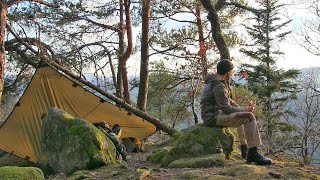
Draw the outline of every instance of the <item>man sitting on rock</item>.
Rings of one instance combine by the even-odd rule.
[[[255,109],[255,105],[250,105],[246,107],[240,107],[230,98],[232,98],[230,86],[230,81],[233,74],[233,65],[231,61],[227,60],[221,60],[217,65],[217,74],[210,74],[206,77],[204,90],[201,99],[201,115],[204,122],[204,125],[212,127],[236,127],[237,129],[241,146],[241,153],[243,158],[247,159],[248,163],[254,162],[260,165],[269,165],[273,162],[270,159],[266,158],[259,153],[257,147],[262,144],[259,131],[258,130],[256,119],[253,113],[252,113]]]
[[[125,161],[127,161],[127,154],[126,149],[122,143],[121,143],[119,139],[121,135],[121,129],[119,125],[120,124],[115,124],[111,130],[108,124],[104,121],[96,123],[93,123],[94,127],[95,126],[99,129],[112,141],[116,148],[116,159],[119,159],[121,154],[122,159]]]

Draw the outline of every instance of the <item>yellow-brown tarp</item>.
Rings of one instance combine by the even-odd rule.
[[[156,132],[156,127],[152,124],[135,115],[128,112],[110,103],[103,101],[98,97],[67,78],[51,67],[47,66],[46,67],[38,68],[26,90],[14,109],[0,129],[0,149],[8,152],[23,158],[29,158],[30,161],[37,163],[41,156],[40,147],[40,143],[42,123],[42,119],[47,113],[49,108],[56,107],[65,111],[75,117],[82,118],[92,123],[104,120],[112,127],[115,124],[119,124],[122,128],[122,138],[133,137],[141,140]]]

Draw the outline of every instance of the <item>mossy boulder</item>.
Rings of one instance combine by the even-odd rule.
[[[199,157],[204,155],[224,153],[226,158],[228,159],[233,149],[234,141],[234,136],[228,128],[219,128],[207,127],[201,124],[191,127],[181,132],[174,134],[172,142],[166,147],[159,150],[152,154],[148,159],[152,162],[159,163],[163,166],[168,166],[172,162],[179,159],[184,158],[195,157]]]
[[[73,174],[67,179],[72,180],[76,180],[89,179],[93,179],[94,174],[91,172],[87,170],[80,170],[82,171],[78,171]]]
[[[215,154],[192,158],[193,157],[187,158],[183,158],[176,160],[172,162],[167,166],[170,168],[206,168],[216,166],[224,166],[225,164],[225,155],[221,153],[219,154]]]
[[[250,165],[246,165],[240,164],[242,165],[237,165],[226,168],[224,172],[222,172],[222,175],[234,177],[238,179],[266,179],[264,178],[268,177],[267,168],[263,166]]]
[[[63,111],[57,108],[53,108],[49,110],[48,115],[44,118],[41,139],[41,145],[43,156],[40,167],[44,167],[52,173],[58,173],[56,172],[70,174],[78,170],[93,169],[108,164],[115,163],[116,150],[114,144],[105,135],[105,134],[91,124],[81,119],[75,118]]]
[[[45,180],[44,175],[40,168],[32,167],[25,167],[9,166],[5,166],[0,168],[0,177],[1,179],[10,180],[31,180]]]

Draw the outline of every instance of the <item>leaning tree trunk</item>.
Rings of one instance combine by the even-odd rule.
[[[131,104],[130,97],[129,84],[127,70],[127,62],[133,51],[133,40],[131,19],[130,6],[130,0],[124,0],[125,13],[126,17],[126,25],[127,37],[128,45],[126,51],[123,56],[121,64],[122,72],[123,86],[123,90],[124,98],[127,103]]]
[[[137,104],[138,108],[143,111],[146,111],[147,100],[148,92],[148,84],[149,64],[149,42],[150,38],[149,34],[150,30],[150,0],[143,0],[142,11],[142,29],[141,50],[141,56],[140,73],[140,77],[139,90]]]
[[[108,98],[115,102],[117,104],[122,105],[120,106],[132,113],[142,118],[156,126],[157,130],[161,130],[169,134],[169,135],[173,135],[176,132],[175,129],[171,128],[168,126],[162,123],[157,119],[151,116],[135,107],[127,103],[121,99],[106,92],[102,90],[93,84],[77,76],[65,69],[60,65],[52,61],[51,60],[50,65],[59,70],[60,70],[69,76],[75,79],[91,88]]]
[[[115,72],[113,63],[111,54],[106,48],[106,52],[109,60],[110,70],[111,70],[113,83],[116,89],[117,89],[117,84],[116,73]]]
[[[108,93],[104,91],[98,87],[87,81],[79,77],[67,70],[59,64],[42,55],[37,51],[30,46],[20,38],[19,37],[18,35],[13,32],[12,31],[12,35],[19,40],[19,42],[32,52],[37,55],[44,59],[48,65],[52,66],[57,69],[60,70],[69,76],[75,79],[91,88],[108,98],[115,102],[117,104],[134,114],[138,116],[155,125],[157,129],[157,130],[161,130],[169,134],[169,135],[173,135],[176,132],[175,129],[171,128],[168,126],[162,123],[157,119],[153,117],[133,106],[127,103],[122,99]],[[23,59],[28,63],[36,67],[33,62],[28,59]]]
[[[5,37],[6,29],[7,11],[7,4],[6,0],[0,0],[0,101],[1,101],[4,88],[4,74],[5,56]]]
[[[207,0],[201,0],[202,4],[209,14],[208,13],[208,18],[211,24],[212,34],[214,40],[219,51],[221,60],[222,59],[230,59],[230,56],[228,48],[226,43],[223,37],[220,25],[219,17],[216,9],[215,4],[212,3],[215,1]],[[223,6],[219,4],[224,1],[222,1],[220,0],[216,5]]]

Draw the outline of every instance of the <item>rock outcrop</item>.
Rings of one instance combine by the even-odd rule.
[[[169,144],[169,145],[159,149],[152,154],[148,159],[152,162],[159,163],[163,166],[170,166],[170,163],[182,158],[199,157],[212,154],[216,154],[223,153],[227,159],[228,159],[233,149],[234,140],[234,136],[228,128],[217,128],[207,127],[203,125],[196,125],[184,131],[174,134],[173,138]],[[219,159],[217,165],[222,163]]]
[[[43,168],[54,173],[63,173],[70,174],[78,170],[91,169],[115,162],[116,152],[114,145],[105,135],[105,134],[86,121],[81,119],[75,118],[63,111],[57,108],[51,108],[49,111],[47,116],[43,119],[43,125],[41,139],[42,152],[44,156],[40,163]]]
[[[35,180],[44,180],[45,178],[43,173],[41,170],[41,169],[34,167],[25,167],[9,166],[5,166],[0,168],[0,177],[1,179],[5,179],[24,180],[30,179]]]

